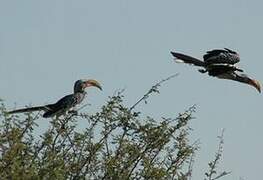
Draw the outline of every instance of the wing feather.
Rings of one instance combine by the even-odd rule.
[[[181,60],[182,61],[185,63],[190,64],[192,64],[196,66],[202,66],[202,68],[205,64],[204,62],[198,59],[184,54],[173,52],[171,50],[171,54],[175,57],[175,61]]]

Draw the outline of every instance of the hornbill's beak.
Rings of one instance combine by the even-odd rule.
[[[102,89],[102,88],[99,82],[95,80],[91,79],[89,80],[88,80],[84,82],[86,87],[90,87],[93,86],[99,88],[101,91]]]
[[[259,92],[260,94],[261,92],[261,87],[259,81],[252,79],[249,81],[249,84],[256,88]]]

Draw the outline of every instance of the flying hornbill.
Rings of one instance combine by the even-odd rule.
[[[227,79],[236,81],[254,86],[261,93],[261,89],[259,81],[250,78],[246,75],[237,73],[236,71],[243,72],[243,70],[238,68],[234,65],[240,61],[240,57],[238,53],[232,50],[225,48],[223,49],[215,49],[207,52],[203,57],[204,62],[198,59],[184,54],[175,52],[171,52],[171,53],[174,57],[176,62],[182,62],[193,65],[202,67],[205,69],[199,69],[199,72],[204,73],[208,72],[208,75],[220,78],[221,79]]]
[[[64,114],[68,111],[69,111],[78,104],[80,104],[83,100],[86,94],[85,89],[86,87],[90,87],[93,86],[98,88],[102,91],[101,85],[95,80],[90,79],[92,80],[77,80],[74,85],[74,93],[69,95],[67,95],[62,98],[55,103],[42,106],[31,107],[27,108],[19,109],[7,112],[8,114],[19,113],[44,110],[43,118],[47,118],[55,116],[59,117]]]

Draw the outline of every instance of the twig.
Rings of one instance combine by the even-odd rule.
[[[223,149],[223,145],[224,141],[223,137],[225,129],[223,129],[221,134],[222,135],[218,136],[219,140],[219,143],[217,152],[215,156],[215,159],[211,162],[209,164],[209,168],[210,166],[209,172],[205,173],[205,174],[208,179],[209,180],[215,180],[227,175],[231,173],[232,172],[228,172],[224,171],[218,175],[214,178],[213,177],[214,173],[215,175],[217,174],[216,170],[217,166],[219,163],[219,161],[222,155]]]
[[[162,85],[161,84],[179,75],[179,73],[174,74],[172,75],[167,78],[160,81],[154,85],[152,87],[149,91],[145,94],[132,106],[131,106],[129,110],[131,111],[132,110],[142,101],[147,99],[149,96],[151,94],[155,92],[157,92],[158,94],[159,90],[158,92],[158,87]]]
[[[188,180],[191,180],[192,178],[193,166],[194,162],[194,158],[195,154],[193,153],[190,158],[190,160],[188,168],[187,175]]]
[[[232,172],[227,172],[225,171],[221,173],[221,174],[211,180],[215,180],[227,175],[231,173]]]

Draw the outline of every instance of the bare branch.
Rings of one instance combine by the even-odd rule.
[[[223,138],[225,129],[223,129],[220,136],[218,136],[219,140],[219,143],[217,152],[215,156],[215,159],[208,164],[209,166],[209,170],[205,175],[208,179],[209,180],[215,180],[227,175],[231,173],[232,172],[227,172],[225,171],[219,174],[219,175],[216,174],[218,174],[216,170],[220,160],[223,152],[223,148],[224,140]],[[218,175],[215,178],[212,177],[215,175]],[[204,179],[206,180],[206,178]]]
[[[148,98],[150,94],[155,93],[159,93],[158,87],[160,87],[162,83],[163,83],[179,75],[179,73],[177,73],[175,74],[170,76],[160,81],[154,85],[153,85],[151,89],[138,100],[135,104],[130,107],[130,111],[134,109],[140,102],[144,101]]]

